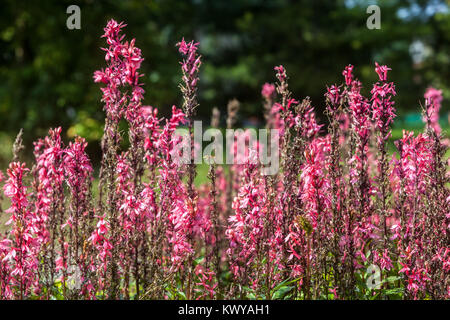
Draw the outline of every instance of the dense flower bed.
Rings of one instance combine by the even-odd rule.
[[[180,164],[172,160],[178,139],[174,130],[184,125],[192,135],[201,60],[197,43],[183,40],[176,45],[181,55],[182,80],[180,86],[184,101],[181,110],[173,105],[170,119],[159,118],[157,108],[142,105],[143,91],[139,69],[143,59],[134,39],[126,42],[121,30],[126,26],[111,19],[104,30],[106,67],[94,73],[94,81],[101,84],[106,119],[101,145],[103,154],[99,176],[98,192],[93,192],[93,166],[85,151],[87,144],[80,136],[65,146],[61,139],[61,128],[51,129],[48,136],[34,143],[35,162],[31,167],[17,161],[20,139],[15,144],[15,158],[4,176],[0,174],[4,196],[10,199],[9,216],[9,232],[0,239],[0,298],[5,299],[227,299],[243,298],[274,299],[372,299],[377,298],[450,299],[450,220],[447,164],[444,159],[447,143],[441,137],[438,114],[442,98],[441,92],[432,88],[426,92],[423,110],[425,131],[416,135],[404,130],[403,138],[395,142],[396,154],[388,153],[388,143],[396,111],[394,107],[395,85],[388,80],[390,68],[374,63],[379,78],[366,98],[361,92],[362,85],[353,75],[353,66],[345,66],[343,84],[330,86],[325,94],[329,122],[327,130],[318,123],[310,99],[295,100],[289,90],[287,72],[283,66],[275,66],[276,84],[264,84],[262,90],[263,108],[269,129],[278,129],[280,133],[280,171],[273,175],[262,175],[256,156],[260,147],[248,144],[243,163],[226,166],[210,163],[209,183],[196,187],[194,182],[197,172],[195,163]],[[122,151],[119,124],[123,119],[128,123],[129,148]],[[228,107],[227,128],[233,128],[239,107],[238,102],[232,100]],[[214,110],[212,126],[219,126],[219,114]],[[197,147],[192,141],[188,147],[193,155]]]

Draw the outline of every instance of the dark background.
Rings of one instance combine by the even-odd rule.
[[[31,150],[31,141],[46,134],[48,128],[61,125],[66,139],[78,134],[87,138],[95,147],[102,134],[103,114],[99,86],[92,81],[92,72],[105,66],[103,50],[104,40],[100,38],[107,20],[113,18],[128,24],[125,30],[128,39],[134,38],[145,59],[141,69],[144,74],[145,104],[158,107],[161,114],[167,115],[172,104],[181,105],[181,96],[178,89],[181,74],[178,53],[174,45],[182,38],[199,40],[203,63],[201,67],[198,118],[209,119],[213,105],[225,112],[227,101],[235,97],[242,102],[240,117],[241,126],[248,124],[248,120],[262,119],[261,90],[262,83],[275,81],[273,66],[282,64],[288,69],[290,88],[298,99],[310,96],[321,120],[326,85],[343,82],[341,72],[347,64],[355,64],[355,73],[365,85],[365,93],[369,92],[376,78],[374,61],[391,66],[390,78],[397,86],[396,106],[399,110],[400,125],[408,113],[417,113],[426,88],[431,85],[444,91],[442,115],[445,122],[450,94],[450,19],[447,0],[393,0],[385,1],[343,0],[329,1],[307,0],[299,1],[277,0],[270,1],[258,0],[201,0],[93,1],[34,1],[0,0],[0,161],[9,155],[10,144],[18,130],[23,126],[28,150]],[[81,9],[81,30],[69,30],[66,26],[66,7],[76,3]],[[381,30],[369,30],[366,26],[367,14],[366,9],[372,3],[381,7]],[[413,42],[418,49],[414,60],[411,51]]]

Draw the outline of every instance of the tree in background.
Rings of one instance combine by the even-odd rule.
[[[178,57],[175,45],[182,35],[200,42],[199,49],[204,61],[199,89],[199,102],[198,117],[207,119],[213,106],[224,109],[228,100],[235,98],[241,101],[241,119],[253,116],[263,119],[260,94],[261,84],[273,81],[273,65],[284,64],[291,72],[290,88],[298,97],[310,96],[319,113],[324,108],[323,83],[334,83],[344,66],[351,62],[355,64],[363,83],[375,81],[372,69],[374,59],[393,67],[391,78],[397,85],[397,105],[399,112],[415,109],[426,88],[431,85],[443,90],[444,99],[450,97],[450,17],[446,0],[404,0],[376,1],[381,9],[381,30],[369,30],[366,26],[366,7],[375,1],[355,0],[321,1],[311,0],[292,1],[286,0],[237,0],[217,1],[195,0],[100,1],[84,0],[76,3],[81,9],[81,30],[68,30],[66,26],[66,8],[75,1],[25,1],[3,0],[0,16],[0,127],[3,133],[13,137],[20,127],[24,127],[25,140],[30,141],[45,134],[47,128],[61,123],[68,137],[78,133],[93,141],[100,139],[102,114],[97,87],[92,82],[92,72],[104,57],[97,49],[102,43],[97,33],[108,18],[127,21],[129,33],[135,35],[146,59],[142,65],[147,94],[144,103],[156,106],[164,113],[169,114],[171,104],[181,105],[181,98],[177,90],[179,71]],[[91,151],[98,152],[98,144],[94,143]],[[364,88],[364,94],[371,88]]]

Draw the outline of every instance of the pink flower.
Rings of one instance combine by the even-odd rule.
[[[375,83],[371,91],[372,96],[371,100],[372,104],[372,117],[381,133],[383,135],[378,138],[386,141],[389,137],[390,133],[389,127],[396,115],[395,114],[394,101],[391,101],[392,97],[396,95],[395,87],[392,82],[384,82],[380,83]],[[385,66],[380,67],[376,62],[376,71],[379,75],[381,81],[386,81],[386,77],[387,70],[391,70]]]
[[[275,87],[273,84],[265,83],[262,88],[261,94],[264,98],[268,100],[271,99],[275,91]]]
[[[426,100],[426,115],[429,120],[429,124],[438,136],[442,130],[439,124],[439,112],[441,107],[441,103],[443,99],[442,90],[438,90],[431,87],[427,89],[427,90],[424,96]],[[427,120],[425,117],[424,121],[427,122]]]
[[[140,107],[139,105],[144,93],[142,86],[139,82],[141,75],[138,71],[143,60],[141,56],[141,50],[135,46],[135,40],[133,39],[129,42],[122,42],[125,36],[120,34],[126,24],[122,23],[118,23],[114,20],[110,20],[105,29],[104,36],[109,47],[102,50],[106,51],[105,59],[109,65],[104,69],[94,72],[94,82],[99,82],[107,85],[101,89],[103,93],[102,101],[106,104],[104,108],[107,113],[108,117],[118,122],[122,117],[125,114],[129,122],[133,122],[135,113],[130,111]],[[125,88],[128,85],[132,87],[130,95]]]
[[[380,81],[386,81],[387,79],[387,72],[392,69],[387,67],[386,65],[382,66],[380,66],[376,61],[375,64],[375,70],[379,77]]]
[[[112,252],[111,251],[113,248],[110,241],[109,229],[110,227],[109,223],[105,220],[104,216],[100,216],[95,230],[93,232],[88,240],[89,240],[97,251],[97,255],[98,263],[96,266],[98,268],[99,278],[99,289],[103,289],[105,285],[105,282],[107,267],[112,256]]]
[[[337,107],[340,102],[341,98],[340,87],[335,86],[337,85],[333,85],[329,88],[328,86],[327,88],[327,92],[325,95],[329,100],[333,106],[334,109],[337,108]]]
[[[279,66],[274,67],[274,70],[277,71],[276,76],[279,80],[281,82],[283,82],[287,80],[287,76],[285,68],[281,65]]]
[[[201,63],[201,56],[197,52],[199,44],[192,41],[187,43],[184,39],[180,42],[175,45],[179,48],[179,52],[184,56],[182,61],[180,63],[182,67],[183,76],[182,77],[183,85],[180,86],[184,98],[183,109],[184,113],[186,114],[186,117],[190,122],[197,106],[197,100],[196,95],[199,70]]]
[[[353,78],[352,72],[354,67],[353,65],[347,65],[342,73],[345,79],[345,83],[347,86],[351,85]]]
[[[38,266],[37,253],[39,247],[35,237],[35,217],[28,207],[29,196],[23,183],[24,177],[29,170],[26,168],[24,163],[12,162],[7,171],[8,178],[4,186],[5,195],[10,199],[11,205],[7,212],[11,213],[11,219],[14,223],[11,230],[11,241],[2,240],[3,246],[3,255],[6,253],[2,260],[2,266],[5,261],[7,264],[6,269],[11,270],[11,278],[6,289],[15,292],[15,298],[23,299],[28,296],[33,288],[38,286],[38,281],[37,270]],[[6,268],[3,265],[2,269]]]

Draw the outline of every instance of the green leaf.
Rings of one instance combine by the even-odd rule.
[[[294,286],[283,286],[273,294],[272,298],[275,299],[282,299],[286,298],[287,295],[288,297],[288,293],[289,293],[296,287]]]
[[[398,276],[391,276],[387,277],[385,281],[388,282],[394,282],[402,279],[402,277]]]

